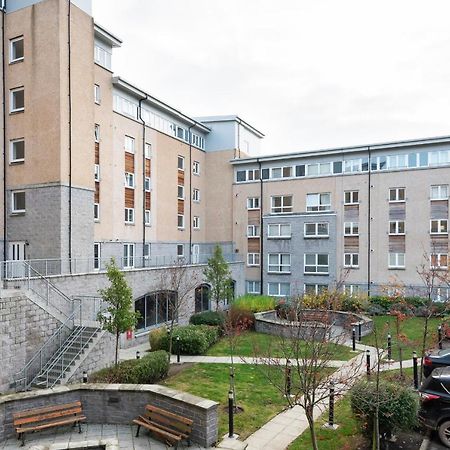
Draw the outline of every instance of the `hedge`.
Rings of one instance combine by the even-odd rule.
[[[191,316],[189,322],[193,325],[206,325],[223,327],[225,319],[224,313],[219,311],[203,311],[205,312],[198,313]]]
[[[200,355],[205,353],[212,345],[218,341],[219,337],[219,328],[217,327],[204,325],[190,325],[186,326],[178,326],[173,329],[172,348],[172,353],[177,353],[177,337],[179,337],[180,353],[186,355]],[[168,333],[167,332],[162,337],[160,341],[161,349],[168,351],[170,342]]]
[[[116,366],[106,368],[92,374],[89,380],[90,382],[107,383],[140,384],[152,384],[158,382],[166,377],[169,369],[169,359],[166,351],[158,351],[147,354],[140,359],[123,361]]]

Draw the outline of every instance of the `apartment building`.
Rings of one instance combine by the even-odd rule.
[[[375,294],[391,283],[403,284],[407,292],[417,292],[424,287],[417,271],[423,264],[448,271],[448,239],[450,164],[450,137],[438,138],[280,155],[244,158],[231,161],[235,171],[233,191],[234,205],[234,240],[238,250],[246,255],[247,292],[284,296],[319,291],[342,284],[349,293],[361,291]],[[435,298],[448,298],[448,286],[436,286]]]
[[[263,134],[237,116],[217,116],[194,119],[112,73],[114,51],[123,44],[120,38],[95,23],[91,14],[91,0],[8,0],[3,13],[4,69],[6,109],[4,113],[3,191],[4,203],[1,226],[3,230],[2,251],[3,260],[28,260],[38,270],[48,274],[65,272],[78,273],[102,269],[112,256],[126,269],[164,265],[180,258],[191,263],[205,262],[215,245],[220,244],[229,261],[234,259],[234,244],[232,238],[232,191],[233,169],[228,161],[241,154],[241,148],[250,153],[258,150]]]

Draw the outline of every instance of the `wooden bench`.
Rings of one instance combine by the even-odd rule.
[[[28,432],[33,432],[53,427],[71,424],[74,426],[78,425],[79,431],[81,434],[81,421],[85,421],[86,417],[82,413],[81,401],[71,403],[56,405],[47,407],[43,407],[22,411],[17,413],[13,413],[13,423],[19,439],[21,439],[23,447],[25,442],[24,438],[24,434]]]
[[[176,449],[179,443],[184,440],[187,440],[189,446],[190,444],[189,437],[192,431],[193,420],[189,419],[151,405],[146,405],[146,413],[133,420],[133,423],[138,425],[136,436],[138,438],[141,426],[147,429],[159,438],[169,445],[174,445]]]

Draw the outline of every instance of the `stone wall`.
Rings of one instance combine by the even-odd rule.
[[[15,435],[12,415],[16,412],[39,407],[66,403],[81,400],[83,411],[89,424],[117,424],[126,425],[131,424],[132,420],[144,412],[146,404],[151,404],[189,418],[194,421],[191,439],[202,446],[207,447],[213,446],[217,442],[218,436],[218,403],[213,401],[158,385],[77,384],[76,384],[59,387],[52,389],[7,395],[0,398],[0,442]]]
[[[21,370],[43,344],[54,332],[61,324],[57,319],[35,304],[30,300],[21,291],[7,290],[0,290],[0,392],[5,392],[9,390],[15,373]]]

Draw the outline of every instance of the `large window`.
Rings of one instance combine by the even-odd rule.
[[[159,324],[163,324],[169,322],[174,318],[176,321],[177,300],[177,296],[176,292],[170,291],[160,291],[148,294],[140,298],[135,301],[135,311],[140,313],[140,317],[136,326],[137,330],[144,330]]]
[[[24,59],[24,38],[25,37],[21,36],[10,40],[10,63],[14,63],[16,62],[23,61]]]
[[[443,185],[435,185],[431,186],[430,193],[430,199],[433,200],[447,200],[449,196],[448,194],[449,192],[447,183]]]
[[[287,253],[268,253],[268,272],[277,273],[290,273],[291,269],[291,255]]]
[[[328,254],[304,254],[304,274],[328,274],[329,268],[329,259]]]
[[[290,284],[288,283],[268,282],[268,295],[271,296],[280,297],[289,296],[290,294]]]
[[[23,213],[25,213],[26,208],[25,203],[25,192],[23,191],[16,191],[12,192],[12,213],[18,214]]]
[[[210,288],[207,284],[203,284],[201,285],[195,289],[195,313],[200,313],[198,312],[206,311],[210,309]]]
[[[15,139],[10,141],[10,162],[13,163],[19,163],[24,162],[25,158],[25,142],[23,138],[21,139]]]
[[[328,221],[323,223],[305,223],[304,226],[304,237],[307,238],[324,238],[329,237],[329,225]]]
[[[287,239],[291,238],[291,224],[269,224],[268,227],[268,238],[271,239]]]
[[[430,223],[430,233],[433,234],[448,234],[448,220],[446,219],[439,219],[435,220],[431,220]]]
[[[291,213],[293,210],[292,196],[291,195],[288,195],[284,196],[272,196],[271,199],[271,212],[274,214],[278,214]]]
[[[306,206],[307,211],[326,211],[331,210],[331,193],[312,193],[308,194],[307,193]]]
[[[389,253],[388,258],[388,267],[391,268],[405,268],[405,254],[403,253]]]
[[[11,113],[20,112],[24,111],[24,87],[21,87],[13,89],[10,92],[10,111]]]
[[[133,244],[124,244],[123,249],[123,268],[133,268],[135,263],[135,245]]]

